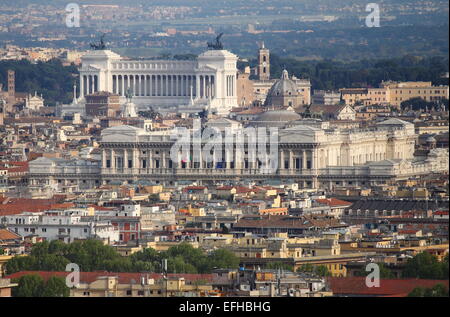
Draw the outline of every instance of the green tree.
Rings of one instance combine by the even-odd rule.
[[[329,272],[328,268],[324,265],[320,265],[316,267],[314,271],[316,275],[322,277],[331,276],[331,272]]]
[[[266,264],[266,269],[279,270],[293,271],[293,266],[286,263],[284,263],[280,261],[273,261],[275,262],[270,262]]]
[[[161,253],[162,258],[168,259],[168,269],[172,268],[181,273],[177,268],[177,267],[181,268],[184,267],[186,271],[183,273],[196,273],[198,270],[203,271],[203,267],[207,266],[206,260],[207,262],[206,256],[203,251],[199,249],[194,247],[188,243],[183,242],[176,246],[170,248],[165,252]],[[169,261],[174,258],[179,259],[176,261]],[[182,259],[183,264],[184,265],[180,264]]]
[[[408,260],[402,273],[403,278],[412,278],[435,279],[448,279],[448,256],[443,262],[439,262],[435,256],[430,254],[427,252],[423,252],[418,254],[412,258]]]
[[[70,294],[70,290],[67,286],[65,282],[65,278],[53,276],[48,279],[43,288],[42,297],[68,297]]]
[[[187,273],[194,274],[198,273],[197,268],[193,265],[190,263],[186,263],[182,256],[177,256],[175,257],[169,258],[167,262],[168,272],[171,273]]]
[[[446,288],[444,284],[438,283],[440,284],[437,284],[431,288],[416,287],[415,289],[408,294],[408,297],[448,297],[449,293],[448,288]]]
[[[395,276],[393,272],[388,268],[386,267],[384,263],[377,263],[379,267],[380,273],[380,278],[385,279],[390,279],[395,278]],[[360,270],[355,272],[355,276],[366,276],[371,272],[367,272],[365,269],[365,266],[360,269]]]
[[[240,262],[238,257],[232,252],[228,250],[224,249],[219,249],[214,251],[208,256],[208,260],[209,266],[208,265],[209,270],[207,271],[209,271],[213,268],[238,268]]]
[[[12,297],[40,297],[43,291],[44,285],[44,281],[42,277],[36,274],[28,274],[30,275],[25,275],[19,278],[17,287],[13,288],[12,293]]]
[[[12,258],[6,263],[5,268],[7,274],[11,274],[22,271],[31,270],[35,270],[36,264],[36,258],[33,256],[17,256],[17,255]]]
[[[300,266],[297,270],[297,272],[310,273],[314,271],[314,266],[312,264],[306,263],[308,264],[304,264]]]
[[[327,276],[331,276],[331,271],[330,273],[326,265],[313,265],[308,263],[301,266],[297,269],[297,272],[306,273],[312,273],[318,276],[323,277]]]

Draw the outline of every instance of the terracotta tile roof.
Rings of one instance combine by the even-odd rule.
[[[21,237],[22,236],[18,235],[17,234],[6,229],[0,229],[0,241],[3,240],[11,240],[20,239]]]
[[[10,215],[17,214],[24,212],[39,212],[52,209],[65,209],[75,207],[75,204],[71,203],[64,203],[57,199],[38,199],[16,198],[9,198],[0,200],[0,216]]]
[[[238,186],[240,187],[236,187],[236,193],[238,194],[249,193],[254,192],[254,189]]]
[[[162,278],[162,273],[127,273],[119,272],[121,273],[102,271],[97,271],[93,272],[80,272],[80,283],[92,283],[100,277],[109,276],[119,276],[119,283],[124,284],[130,284],[133,279],[136,283],[140,283],[141,277],[147,276],[152,279],[157,280]],[[70,272],[61,272],[39,271],[20,271],[22,272],[17,272],[5,277],[11,279],[19,278],[25,275],[38,274],[46,280],[53,276],[61,277],[65,278]],[[211,274],[168,274],[168,277],[183,277],[187,281],[192,281],[201,280],[212,281],[213,275]]]
[[[346,107],[345,105],[312,105],[310,108],[311,112],[316,113],[320,113],[320,112],[328,114],[338,114],[342,109]]]
[[[259,210],[259,213],[264,214],[268,213],[272,213],[277,212],[277,213],[282,212],[287,214],[288,210],[288,208],[269,208],[267,209],[263,209]]]
[[[229,185],[227,186],[222,186],[216,187],[216,190],[231,190],[236,187],[232,186],[229,186]]]
[[[352,204],[353,203],[349,202],[334,198],[328,198],[326,199],[316,199],[316,202],[327,205],[331,207],[346,206],[351,206]]]
[[[445,285],[448,289],[450,281],[446,280],[409,279],[384,279],[380,280],[380,287],[367,287],[365,283],[365,277],[328,277],[327,280],[334,295],[352,295],[375,296],[393,296],[404,297],[416,287],[421,287],[430,288],[440,283]]]

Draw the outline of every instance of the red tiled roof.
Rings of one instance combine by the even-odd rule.
[[[449,285],[449,281],[447,280],[408,279],[380,279],[380,287],[367,287],[365,281],[366,277],[328,277],[327,280],[334,295],[353,295],[376,296],[393,296],[400,297],[405,296],[411,292],[414,288],[419,287],[431,288],[437,284],[444,284],[448,290]]]
[[[220,186],[215,189],[217,190],[231,190],[236,187],[233,186]]]
[[[11,240],[20,239],[21,237],[22,236],[18,235],[17,234],[6,229],[0,229],[0,240]]]
[[[141,277],[146,276],[151,279],[158,280],[162,278],[162,273],[131,273],[99,271],[92,272],[80,272],[80,283],[92,283],[100,277],[109,276],[118,276],[120,284],[129,284],[133,280],[137,283],[139,283]],[[62,272],[40,271],[20,271],[7,276],[4,278],[12,279],[19,278],[25,275],[38,274],[46,280],[53,276],[61,277],[65,278],[70,272]],[[168,277],[183,277],[187,281],[192,281],[201,280],[212,281],[213,275],[211,274],[168,274]]]
[[[325,204],[331,207],[344,206],[351,206],[352,204],[353,203],[342,200],[334,198],[329,198],[325,199],[316,199],[316,203],[317,202],[321,204]]]
[[[421,230],[407,229],[405,230],[399,230],[398,233],[401,234],[415,234],[419,231]]]
[[[238,186],[237,188],[236,186],[236,193],[240,194],[245,193],[255,192],[255,190],[247,187]]]
[[[106,207],[100,206],[93,204],[89,204],[88,207],[91,207],[95,209],[95,210],[102,211],[109,211],[114,210],[117,208],[111,207]]]
[[[39,212],[52,209],[63,209],[75,207],[75,204],[71,203],[62,203],[57,199],[38,199],[16,198],[8,198],[0,200],[0,216],[10,215],[17,214],[24,212]]]

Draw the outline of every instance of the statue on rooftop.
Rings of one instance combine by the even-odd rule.
[[[104,41],[105,34],[102,34],[101,38],[100,36],[100,40],[99,43],[90,43],[90,47],[95,50],[102,50],[106,49],[106,45]]]
[[[223,49],[223,45],[221,41],[220,40],[223,35],[223,33],[220,33],[216,38],[216,39],[215,43],[211,42],[209,42],[207,43],[208,49],[217,50],[221,50]]]
[[[125,96],[127,100],[127,102],[131,102],[133,95],[133,93],[131,87],[128,87],[125,93]]]

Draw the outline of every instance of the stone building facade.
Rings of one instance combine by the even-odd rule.
[[[220,114],[226,114],[233,107],[237,106],[236,80],[237,70],[237,56],[226,50],[210,50],[203,53],[195,60],[127,60],[109,50],[96,50],[88,53],[82,57],[82,64],[80,70],[80,87],[81,97],[100,91],[106,91],[121,96],[121,103],[125,101],[125,93],[130,88],[136,104],[140,107],[169,107],[190,106],[205,107],[209,106]]]

